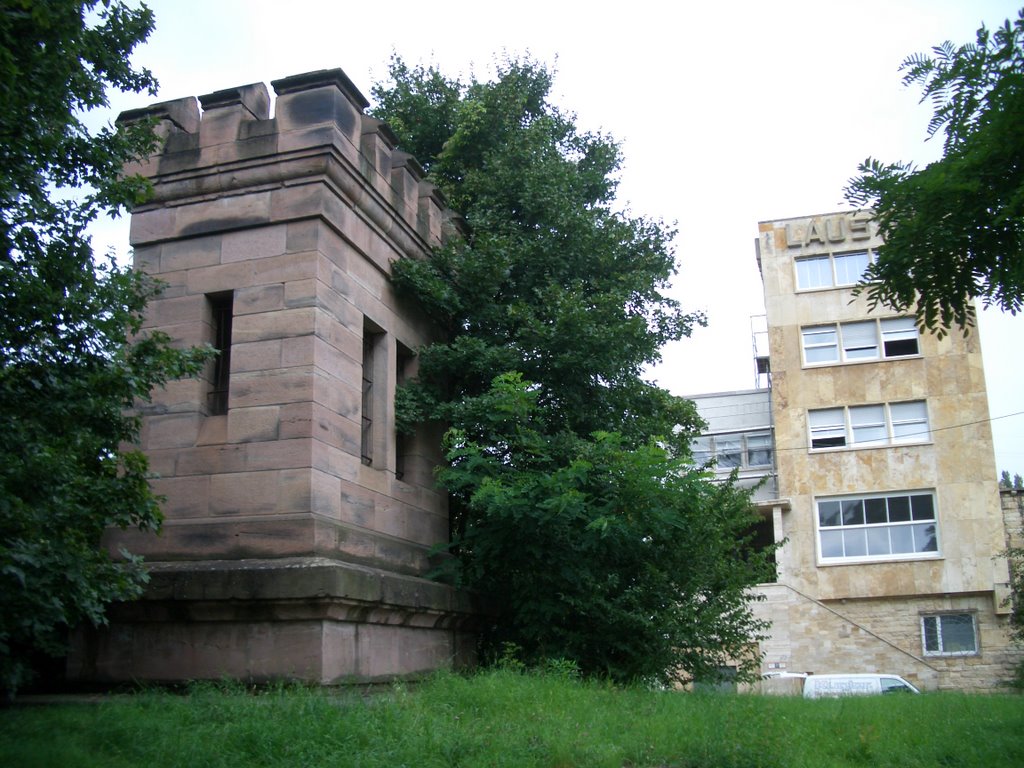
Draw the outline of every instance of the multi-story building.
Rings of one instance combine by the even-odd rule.
[[[991,689],[1010,676],[1016,653],[1008,638],[1007,567],[999,553],[1006,547],[978,333],[920,334],[912,319],[871,305],[854,290],[881,241],[867,213],[843,213],[761,222],[756,256],[763,281],[770,354],[769,388],[695,398],[710,428],[697,449],[716,452],[721,473],[736,465],[748,483],[758,460],[768,481],[756,499],[776,541],[784,541],[777,554],[777,583],[760,585],[759,614],[772,622],[771,637],[762,644],[765,672],[896,672],[926,688]],[[764,434],[772,434],[771,465],[757,449]]]

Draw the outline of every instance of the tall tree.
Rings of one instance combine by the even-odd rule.
[[[975,42],[956,47],[948,41],[932,49],[932,55],[916,54],[903,61],[904,83],[923,87],[922,101],[930,99],[936,109],[928,128],[929,137],[944,133],[944,157],[920,170],[907,163],[886,164],[869,157],[847,187],[846,198],[855,205],[873,209],[885,242],[869,272],[865,289],[873,304],[886,304],[900,311],[916,312],[920,324],[941,333],[954,325],[965,328],[974,322],[973,299],[977,298],[1016,314],[1024,298],[1024,14],[1022,10],[1014,22],[1007,21],[993,32],[981,26]]]
[[[450,80],[433,67],[410,67],[395,57],[389,83],[374,86],[375,115],[389,122],[402,146],[413,153],[465,221],[465,235],[426,259],[396,262],[392,277],[399,291],[417,301],[444,332],[444,340],[419,350],[419,377],[400,392],[400,421],[405,427],[431,418],[448,423],[447,464],[438,475],[452,497],[454,577],[494,598],[495,618],[484,638],[491,649],[512,641],[531,659],[562,656],[575,660],[585,672],[625,679],[713,674],[729,658],[750,660],[747,645],[761,628],[749,611],[745,589],[765,575],[766,555],[746,547],[744,533],[752,522],[749,499],[731,486],[714,487],[700,470],[689,466],[689,443],[701,423],[691,402],[673,396],[641,378],[665,342],[686,336],[704,317],[685,313],[664,291],[675,270],[671,230],[659,222],[631,216],[614,208],[620,150],[605,134],[579,132],[573,119],[548,101],[553,76],[531,60],[507,61],[491,82]]]
[[[153,17],[144,6],[133,10],[117,0],[1,0],[0,5],[0,397],[0,687],[13,692],[27,677],[33,653],[61,654],[68,629],[85,620],[100,624],[109,601],[137,596],[145,577],[132,557],[116,563],[99,546],[107,526],[158,528],[161,519],[157,500],[148,487],[146,457],[123,446],[136,440],[140,423],[129,409],[167,379],[195,372],[205,352],[172,350],[163,335],[139,335],[142,310],[157,287],[110,259],[95,259],[86,229],[97,216],[138,200],[147,188],[141,179],[120,177],[125,162],[152,149],[154,139],[150,126],[89,131],[81,120],[86,111],[106,105],[107,86],[136,92],[156,86],[151,73],[131,67],[128,54],[152,31]]]

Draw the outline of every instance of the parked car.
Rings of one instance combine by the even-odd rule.
[[[820,675],[808,675],[803,682],[803,697],[811,698],[900,693],[921,693],[916,687],[898,675],[884,674],[824,674]]]

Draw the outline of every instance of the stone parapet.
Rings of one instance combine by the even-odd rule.
[[[431,247],[439,244],[456,225],[434,185],[424,180],[422,171],[409,154],[397,150],[394,135],[385,124],[362,113],[369,104],[341,69],[317,71],[273,81],[276,113],[270,118],[270,96],[264,83],[250,84],[197,97],[187,97],[121,113],[120,123],[152,118],[163,146],[154,156],[125,169],[148,177],[154,185],[153,198],[133,210],[132,241],[137,247],[173,238],[184,230],[189,234],[247,228],[257,220],[264,223],[288,219],[289,205],[273,205],[275,198],[290,198],[283,191],[294,186],[327,184],[336,196],[392,243],[395,254],[428,254]],[[234,196],[258,189],[266,192],[263,208],[255,209],[224,204],[219,216],[169,215],[165,208],[200,204],[214,197]],[[321,212],[340,231],[345,231],[346,223],[326,206]]]

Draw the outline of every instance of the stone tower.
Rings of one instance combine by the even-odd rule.
[[[131,236],[136,266],[164,282],[167,289],[149,308],[146,329],[161,329],[182,345],[209,343],[221,352],[201,379],[172,382],[145,406],[141,446],[150,459],[167,518],[161,535],[118,531],[109,544],[145,556],[152,577],[143,599],[113,609],[110,628],[77,636],[68,668],[72,678],[98,680],[176,680],[229,676],[256,680],[287,677],[324,683],[378,679],[458,664],[472,658],[471,607],[465,595],[427,579],[431,547],[449,536],[445,497],[432,484],[440,431],[399,437],[394,428],[395,385],[416,371],[415,349],[433,338],[428,322],[396,298],[388,279],[391,261],[427,257],[452,224],[442,198],[410,156],[398,150],[388,126],[362,113],[369,104],[340,69],[308,73],[275,81],[275,117],[265,84],[248,85],[124,113],[121,120],[156,119],[164,147],[134,169],[151,180],[155,195],[132,212]]]

